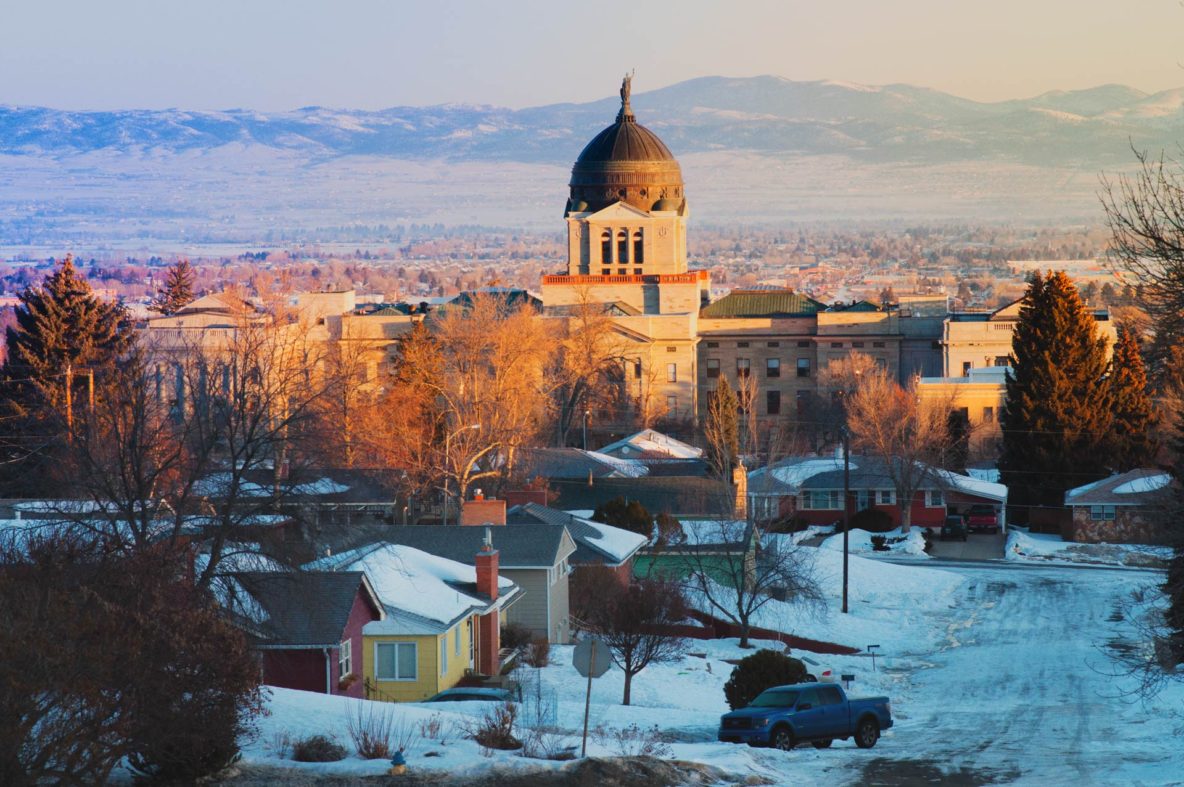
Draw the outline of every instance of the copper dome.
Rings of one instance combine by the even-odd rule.
[[[630,78],[626,77],[621,90],[622,106],[615,123],[604,129],[586,145],[573,166],[568,210],[599,210],[620,200],[642,210],[650,211],[659,200],[672,201],[680,206],[683,201],[683,181],[679,164],[665,144],[651,131],[636,122],[629,103]]]

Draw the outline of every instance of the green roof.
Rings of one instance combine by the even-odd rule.
[[[825,309],[825,305],[803,294],[787,289],[780,290],[735,290],[700,310],[700,318],[730,318],[792,316],[812,315]]]
[[[832,309],[835,311],[862,312],[877,312],[884,311],[884,307],[867,300],[862,300],[846,306],[837,306]]]

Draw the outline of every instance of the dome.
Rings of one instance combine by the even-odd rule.
[[[683,181],[679,164],[667,147],[656,134],[636,122],[629,103],[631,77],[626,77],[621,89],[622,105],[615,122],[595,136],[584,148],[573,166],[569,205],[586,204],[586,210],[597,211],[620,200],[644,211],[649,211],[656,201],[669,200],[681,205],[683,198]]]

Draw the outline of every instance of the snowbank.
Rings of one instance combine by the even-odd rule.
[[[849,534],[848,551],[853,554],[863,554],[899,557],[904,556],[927,558],[924,537],[921,528],[913,527],[908,534],[904,534],[900,528],[878,534],[858,529],[852,529]],[[843,552],[843,533],[837,533],[822,542],[821,548]],[[889,550],[881,552],[876,551],[871,540],[873,536],[884,536]]]
[[[1011,526],[1004,554],[1007,560],[1020,561],[1161,568],[1166,566],[1172,555],[1172,550],[1168,547],[1142,545],[1099,543],[1092,544],[1068,542],[1056,535],[1028,533]]]

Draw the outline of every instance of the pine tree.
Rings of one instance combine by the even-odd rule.
[[[1137,335],[1130,329],[1121,329],[1113,355],[1110,374],[1108,378],[1113,416],[1108,455],[1112,472],[1122,472],[1144,466],[1154,458],[1157,448],[1153,430],[1156,420],[1148,391],[1147,376]]]
[[[129,348],[132,336],[122,307],[98,299],[74,267],[72,257],[67,256],[41,286],[30,286],[21,295],[15,314],[16,323],[6,328],[7,360],[0,372],[0,448],[2,459],[22,465],[27,479],[45,481],[36,468],[53,466],[55,447],[60,445],[76,410],[100,381],[104,370]],[[8,480],[15,480],[21,474],[13,471]]]
[[[1111,422],[1111,391],[1104,378],[1107,369],[1106,340],[1098,334],[1093,316],[1086,309],[1075,286],[1063,272],[1051,272],[1045,276],[1034,273],[1021,304],[1019,320],[1013,335],[1013,366],[1006,385],[1006,397],[1001,418],[1004,445],[999,464],[1003,481],[1009,488],[1009,502],[1021,506],[1062,506],[1064,490],[1104,477],[1107,470],[1106,441]]]
[[[709,461],[721,478],[730,483],[732,468],[739,463],[739,400],[726,377],[720,376],[718,388],[709,396],[704,432],[708,443]]]
[[[187,259],[182,259],[168,268],[164,285],[159,289],[151,304],[152,309],[166,316],[175,314],[195,299],[194,286],[195,275],[192,267]]]

